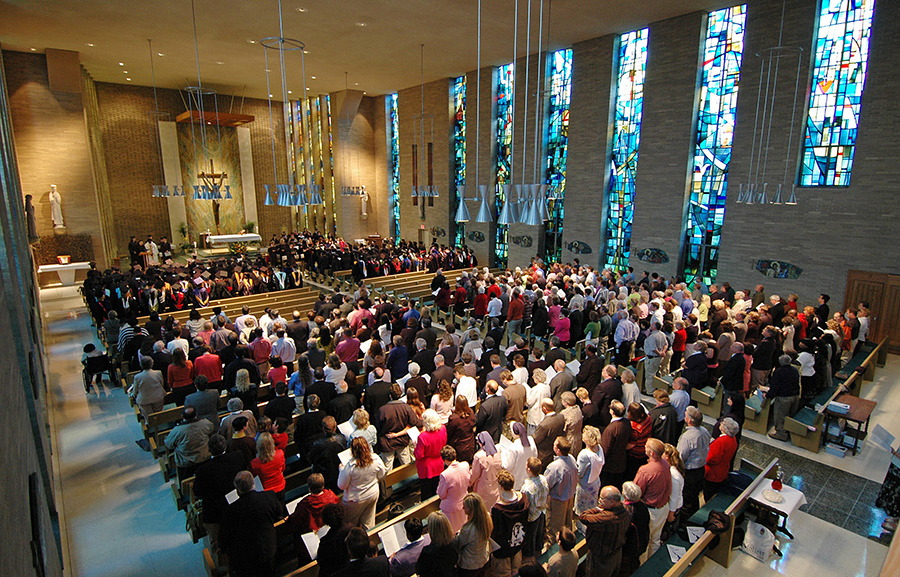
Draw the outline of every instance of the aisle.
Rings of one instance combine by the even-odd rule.
[[[96,341],[80,297],[70,289],[56,288],[41,293],[46,333],[45,348],[48,359],[50,416],[54,447],[54,467],[60,479],[58,503],[65,525],[65,541],[68,558],[67,575],[82,577],[168,577],[173,575],[204,576],[200,545],[193,544],[185,530],[184,514],[175,510],[168,485],[164,484],[158,467],[149,455],[138,448],[134,441],[140,437],[140,428],[123,391],[105,382],[101,391],[85,395],[82,383],[80,359],[83,344]]]

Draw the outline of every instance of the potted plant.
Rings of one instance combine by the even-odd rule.
[[[244,231],[247,233],[251,234],[255,232],[255,228],[256,226],[255,222],[251,221],[245,222]]]

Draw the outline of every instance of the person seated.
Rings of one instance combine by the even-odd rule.
[[[404,521],[404,528],[407,539],[409,543],[389,557],[390,571],[392,577],[410,577],[416,573],[416,564],[424,547],[430,543],[430,536],[423,536],[424,527],[421,520],[415,517],[411,517]]]

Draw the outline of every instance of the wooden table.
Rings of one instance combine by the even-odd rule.
[[[867,435],[871,415],[877,404],[875,401],[864,399],[846,393],[837,397],[834,401],[849,405],[849,410],[846,414],[830,411],[827,407],[823,413],[825,417],[825,429],[827,432],[828,422],[832,419],[842,418],[855,424],[856,428],[854,436],[854,444],[852,448],[852,453],[855,457],[858,451],[859,440]],[[827,439],[827,434],[822,437]]]

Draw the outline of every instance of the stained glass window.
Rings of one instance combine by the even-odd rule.
[[[497,101],[496,116],[496,203],[498,211],[505,201],[502,185],[511,183],[511,150],[513,135],[512,115],[513,111],[513,88],[515,72],[515,64],[511,63],[500,67],[497,71],[496,96]],[[497,224],[495,258],[495,265],[505,267],[508,260],[508,225]]]
[[[610,268],[621,268],[627,266],[629,259],[635,189],[634,185],[637,166],[643,99],[643,90],[646,70],[649,28],[623,34],[620,38],[618,57],[617,92],[614,119],[612,150],[610,161],[610,184],[608,192],[608,213],[606,228],[603,265]]]
[[[725,211],[727,182],[735,122],[746,18],[746,4],[713,12],[709,15],[707,33],[704,48],[700,88],[700,100],[689,206],[687,211],[684,250],[682,265],[685,278],[689,283],[696,279],[708,285],[715,281],[721,234]]]
[[[563,49],[550,54],[550,96],[547,141],[547,182],[549,186],[549,194],[548,207],[550,219],[545,225],[545,262],[557,262],[561,259],[567,153],[567,141],[572,80],[572,49]]]
[[[466,114],[465,110],[466,96],[466,76],[462,75],[453,80],[451,99],[454,112],[453,129],[454,159],[454,191],[456,202],[454,208],[454,215],[459,202],[465,202],[455,191],[457,186],[466,184]],[[459,246],[465,243],[465,223],[455,223],[456,228],[455,245]]]
[[[334,183],[334,166],[333,151],[332,128],[331,112],[330,99],[330,95],[326,95],[325,98],[326,102],[327,118],[328,146],[328,157],[330,178],[329,183],[333,206],[336,206],[336,193]],[[336,236],[336,212],[333,216],[335,224],[334,233]],[[323,190],[323,195],[326,193]]]
[[[400,205],[399,192],[400,188],[399,167],[399,126],[397,93],[393,93],[388,97],[389,105],[390,127],[390,144],[391,148],[390,155],[390,170],[391,198],[390,202],[392,219],[392,234],[395,241],[399,243],[400,237]]]
[[[815,60],[806,128],[800,182],[804,186],[834,186],[849,185],[857,132],[861,98],[864,86],[875,0],[821,0],[815,50]]]

